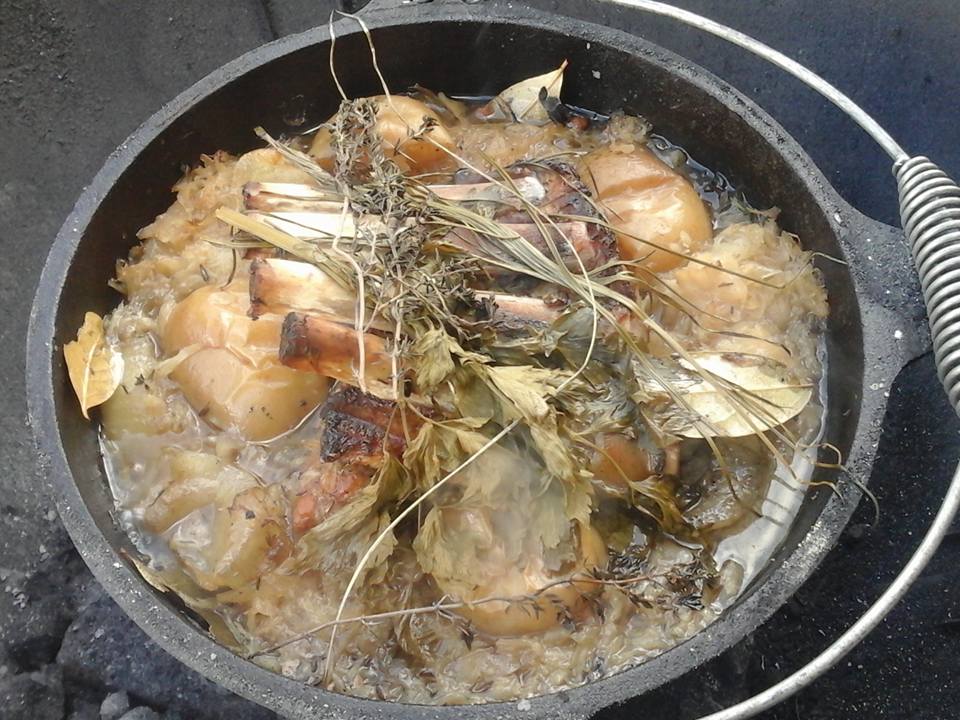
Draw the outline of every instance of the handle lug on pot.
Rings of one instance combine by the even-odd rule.
[[[901,229],[876,221],[845,204],[837,215],[840,235],[850,272],[857,279],[858,295],[865,321],[876,328],[879,337],[878,344],[886,353],[893,355],[898,369],[913,360],[930,352],[932,348],[926,309],[919,281],[903,258],[904,234]]]

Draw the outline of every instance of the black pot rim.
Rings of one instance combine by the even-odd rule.
[[[122,608],[159,645],[193,669],[233,691],[291,717],[414,718],[587,717],[603,707],[626,700],[677,677],[730,647],[768,618],[801,585],[834,544],[861,496],[848,482],[828,502],[804,540],[773,571],[762,584],[695,637],[645,663],[588,685],[523,701],[470,706],[424,706],[364,700],[320,690],[279,676],[235,655],[192,626],[162,602],[125,557],[109,544],[91,516],[73,479],[59,433],[53,390],[54,333],[61,292],[83,231],[110,188],[144,148],[199,99],[254,68],[300,48],[329,40],[327,27],[320,27],[266,44],[221,67],[172,100],[136,130],[109,158],[79,199],[54,242],[42,274],[30,318],[26,363],[29,416],[43,465],[63,523],[95,576]],[[813,195],[831,218],[843,249],[857,252],[847,238],[855,225],[882,234],[887,229],[863,217],[843,203],[796,142],[754,103],[700,67],[640,39],[612,29],[531,10],[502,6],[439,5],[386,9],[364,14],[370,27],[432,21],[491,21],[562,31],[644,56],[733,109],[778,148],[804,180]],[[908,358],[883,341],[889,321],[865,296],[871,267],[850,270],[861,305],[865,357],[875,360],[865,368],[864,387],[883,379],[888,383]],[[850,472],[863,481],[867,479],[885,403],[881,393],[864,393],[849,466]]]

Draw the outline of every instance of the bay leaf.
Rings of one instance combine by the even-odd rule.
[[[78,332],[77,339],[65,345],[63,351],[70,379],[80,404],[83,416],[89,420],[88,410],[92,407],[102,404],[112,396],[122,380],[124,363],[122,355],[111,346],[105,335],[102,318],[94,312],[86,312],[83,325]]]
[[[678,407],[674,404],[658,410],[658,422],[671,434],[691,438],[708,436],[727,437],[743,437],[766,431],[783,424],[800,413],[813,397],[813,386],[797,379],[785,365],[771,360],[742,355],[700,352],[690,354],[691,361],[679,359],[680,370],[671,380],[687,407]],[[663,389],[648,382],[642,389],[654,397],[666,397]],[[724,380],[731,386],[724,388]],[[705,373],[701,374],[693,364]]]
[[[535,124],[544,124],[550,121],[548,114],[539,100],[539,95],[542,88],[546,88],[548,95],[552,97],[560,97],[566,61],[559,68],[544,74],[528,78],[512,85],[498,94],[498,99],[504,103],[519,122]]]

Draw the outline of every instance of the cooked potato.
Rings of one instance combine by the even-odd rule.
[[[239,194],[245,184],[251,182],[294,183],[301,183],[311,185],[315,182],[308,173],[292,164],[273,148],[260,148],[246,153],[239,158],[234,166],[231,181],[232,186],[229,198],[239,205]],[[223,198],[218,198],[220,205]]]
[[[176,526],[170,540],[170,548],[177,553],[191,576],[201,587],[213,591],[239,587],[252,582],[286,559],[291,549],[291,542],[286,530],[286,498],[280,485],[258,486],[247,489],[235,496],[228,508],[213,508],[213,513],[198,510],[184,519],[196,521],[186,527]]]
[[[162,532],[194,511],[207,505],[212,505],[221,509],[229,507],[237,494],[257,485],[256,480],[249,474],[227,465],[215,455],[200,452],[178,451],[165,456],[171,467],[171,480],[144,513],[144,524],[154,532]]]
[[[413,174],[425,173],[451,169],[455,164],[443,148],[454,150],[456,145],[448,130],[443,126],[437,114],[420,101],[402,95],[392,95],[389,99],[385,96],[375,96],[378,107],[376,129],[382,139],[382,146],[387,157],[393,159],[403,172]],[[310,148],[310,154],[329,170],[333,170],[335,155],[331,133],[322,128],[316,135]],[[421,133],[425,122],[431,122],[434,126]]]
[[[255,321],[246,314],[250,306],[244,282],[223,290],[210,286],[201,287],[177,305],[161,319],[161,343],[167,355],[172,356],[185,348],[193,350],[171,373],[187,400],[207,421],[220,428],[237,428],[243,437],[252,440],[264,440],[277,436],[294,426],[326,396],[327,379],[312,372],[303,372],[282,366],[278,358],[282,318],[277,315],[264,315]]]
[[[120,340],[124,359],[124,371],[120,387],[101,407],[104,432],[108,438],[115,439],[127,433],[154,435],[181,431],[190,424],[192,414],[186,403],[168,396],[169,387],[153,381],[153,371],[156,364],[156,346],[149,336],[137,334]],[[130,324],[131,308],[122,306],[115,311],[111,321],[115,325]],[[148,322],[141,325],[151,326]]]
[[[690,182],[657,158],[646,148],[629,145],[613,147],[588,154],[582,161],[584,179],[590,183],[600,207],[615,230],[621,257],[625,260],[637,260],[641,268],[654,272],[662,272],[681,265],[684,261],[678,253],[686,254],[698,249],[712,237],[712,224],[707,208]],[[656,249],[655,244],[675,252]]]
[[[750,436],[722,444],[728,474],[722,471],[718,461],[702,444],[688,443],[684,446],[685,471],[678,481],[694,489],[697,500],[683,512],[685,520],[697,530],[715,532],[739,525],[752,518],[761,510],[776,460],[759,439]]]
[[[536,593],[554,581],[587,573],[606,564],[606,546],[599,534],[591,527],[578,524],[570,539],[576,544],[576,561],[558,569],[549,567],[550,563],[543,552],[527,552],[516,562],[510,557],[511,551],[497,533],[496,523],[489,513],[470,509],[443,508],[432,511],[442,513],[447,551],[460,556],[451,572],[443,573],[434,568],[431,572],[441,591],[466,602],[493,597],[521,597]],[[585,594],[598,589],[590,583],[572,582],[554,586],[532,601],[511,603],[495,601],[458,609],[458,613],[469,619],[477,628],[492,635],[509,636],[540,632],[560,624],[565,612],[575,617],[583,611]]]

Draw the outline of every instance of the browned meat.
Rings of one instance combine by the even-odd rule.
[[[292,527],[295,535],[300,536],[317,525],[332,512],[345,503],[358,491],[367,485],[374,474],[375,467],[358,463],[321,463],[305,471],[301,477],[301,489],[294,501],[291,513]]]
[[[355,316],[357,299],[355,292],[341,285],[313,264],[294,260],[267,258],[254,259],[250,266],[249,275],[250,315],[255,318],[264,313],[284,314],[291,311],[331,316],[343,324],[353,325]],[[382,323],[375,326],[381,329]]]
[[[558,222],[556,226],[546,225],[547,236],[556,247],[562,261],[567,268],[573,272],[581,272],[580,261],[588,271],[599,267],[611,259],[606,247],[596,241],[595,226],[579,221],[573,222]],[[551,248],[541,228],[534,223],[503,223],[504,228],[515,233],[530,243],[545,256],[553,258]],[[463,228],[454,228],[441,239],[442,244],[466,250],[477,247],[478,239],[474,232]],[[493,277],[506,273],[493,265],[487,270]]]
[[[356,373],[360,371],[361,363],[357,334],[354,328],[323,316],[291,312],[285,317],[281,332],[279,355],[280,361],[286,366],[301,370],[313,370],[319,374],[352,384],[357,382]],[[363,338],[365,355],[363,359],[364,378],[367,382],[386,381],[391,375],[391,363],[384,339],[371,333],[364,333]]]
[[[573,272],[581,272],[580,259],[587,270],[593,270],[619,258],[613,234],[600,224],[563,217],[570,216],[601,219],[590,198],[590,192],[568,164],[556,162],[520,163],[507,170],[517,189],[529,203],[537,207],[545,216],[535,221],[528,208],[510,193],[499,189],[501,203],[493,218],[532,244],[547,257],[553,256],[541,226],[549,233],[549,240],[555,244],[564,265]],[[470,174],[459,174],[454,178],[459,182],[466,180],[464,184],[444,186],[443,194],[450,199],[470,200],[475,198],[491,200],[491,183],[476,182],[477,176]],[[448,247],[470,249],[478,246],[480,239],[471,231],[457,228],[447,233],[439,243]],[[487,268],[489,276],[504,285],[512,273],[495,267]],[[491,245],[488,240],[481,243],[488,253]],[[510,259],[509,253],[504,252],[501,257]]]
[[[274,258],[278,257],[281,252],[275,248],[269,247],[250,247],[245,250],[242,257],[247,260],[258,260]]]
[[[530,177],[535,178],[543,189],[543,197],[532,203],[547,215],[559,214],[600,217],[591,200],[591,193],[581,180],[573,167],[566,163],[553,161],[543,161],[536,163],[518,163],[507,170],[514,181]],[[509,210],[497,215],[497,219],[503,222],[526,222],[527,213],[521,208],[515,216]],[[615,252],[611,238],[609,243],[611,251]]]
[[[477,289],[475,293],[476,298],[482,302],[491,304],[490,317],[497,324],[513,325],[519,327],[535,325],[548,325],[559,318],[565,307],[565,302],[561,301],[550,302],[541,298],[514,295]]]
[[[330,394],[320,411],[323,421],[320,449],[315,462],[301,474],[300,489],[292,508],[293,529],[299,535],[316,525],[371,481],[386,452],[398,458],[402,456],[409,438],[415,437],[423,421],[416,413],[400,410],[395,403],[366,394],[353,386],[342,385]]]
[[[400,410],[396,403],[369,395],[352,386],[342,386],[329,395],[322,409],[324,421],[320,458],[324,462],[330,462],[375,456],[377,463],[383,454],[385,442],[387,452],[397,457],[402,456],[409,435],[414,437],[423,421],[415,412]]]

